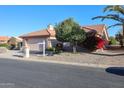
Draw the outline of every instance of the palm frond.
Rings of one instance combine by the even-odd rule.
[[[124,15],[124,7],[120,5],[110,5],[106,7],[105,7],[103,11],[105,12],[110,11],[116,12],[121,14]]]
[[[109,19],[121,22],[122,23],[124,23],[124,18],[121,18],[119,15],[115,14],[109,14],[105,16],[101,16],[93,17],[92,20],[98,19],[102,19],[100,20],[103,21],[106,19]]]
[[[108,5],[110,6],[106,6],[103,10],[103,12],[106,12],[112,9],[113,9],[113,5]]]
[[[97,17],[93,17],[92,20],[99,19],[101,19],[105,16],[95,16]]]
[[[112,19],[116,21],[118,21],[124,23],[124,18],[121,17],[117,14],[109,14],[105,16],[109,18],[107,19]]]
[[[121,26],[124,24],[118,23],[107,27],[107,29],[112,28],[110,27]]]

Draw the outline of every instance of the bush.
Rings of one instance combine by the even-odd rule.
[[[11,44],[9,48],[11,50],[15,49],[16,45],[12,44]]]
[[[109,44],[110,45],[116,45],[117,44],[117,40],[113,37],[108,38],[110,39]]]
[[[61,43],[57,43],[56,45],[56,49],[63,50],[63,44]]]
[[[55,49],[56,48],[47,48],[46,51],[53,51],[54,53]]]
[[[123,35],[119,32],[119,33],[115,35],[117,41],[120,43],[121,47],[123,47],[124,45],[124,39]]]
[[[0,47],[4,47],[8,49],[9,47],[9,45],[7,44],[0,44]]]
[[[95,36],[90,36],[92,37],[87,37],[83,43],[83,46],[88,49],[92,51],[95,50],[96,50],[96,46],[98,42],[97,41]]]
[[[61,43],[57,43],[55,49],[55,53],[57,53],[57,54],[62,52],[63,50],[63,44]]]
[[[47,50],[45,51],[53,52],[54,54],[58,54],[62,52],[63,50],[63,44],[61,43],[57,43],[55,47],[45,49]]]

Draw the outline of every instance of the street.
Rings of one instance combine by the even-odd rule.
[[[111,73],[109,73],[108,69],[87,67],[79,66],[66,65],[50,63],[34,62],[29,62],[18,60],[6,59],[0,58],[0,87],[3,88],[9,88],[7,87],[14,88],[96,88],[94,87],[103,88],[109,88],[119,87],[124,88],[124,76],[122,75],[115,74]],[[124,69],[122,69],[123,70],[124,72]],[[121,73],[123,73],[122,71]]]

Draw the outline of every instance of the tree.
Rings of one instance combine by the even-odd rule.
[[[79,24],[74,21],[73,18],[68,18],[70,19],[67,19],[61,22],[55,26],[56,33],[56,37],[58,41],[65,42],[70,42],[72,44],[73,48],[73,53],[76,53],[76,50],[78,43],[82,43],[85,39],[86,35],[85,36],[85,31],[80,28]]]
[[[108,14],[104,16],[99,16],[91,18],[94,19],[92,20],[100,18],[102,21],[106,19],[110,19],[116,21],[117,21],[117,23],[112,25],[107,28],[110,28],[116,26],[122,26],[123,32],[123,39],[124,37],[124,7],[119,5],[110,5],[104,8],[104,12],[108,12],[106,11],[111,12],[112,12],[112,14]]]
[[[109,40],[110,38],[110,40],[109,44],[112,45],[116,45],[117,44],[117,40],[114,38],[116,37],[110,36]]]
[[[119,42],[122,48],[123,46],[123,38],[122,31],[119,31],[115,36],[116,40],[119,41]]]

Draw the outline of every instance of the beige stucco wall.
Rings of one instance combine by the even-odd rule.
[[[46,46],[45,44],[46,48],[48,48],[56,45],[58,41],[57,42],[56,38],[46,37],[45,38],[41,37],[33,37],[32,38],[28,38],[24,39],[26,40],[29,47],[31,51],[42,51],[42,45],[39,46],[38,43],[42,43],[43,41],[44,39],[46,44]]]
[[[47,42],[48,44],[47,38],[37,37],[34,37],[26,39],[28,45],[31,51],[40,51],[38,50],[42,51],[42,46],[39,46],[38,43],[42,43],[43,41],[44,40],[45,40],[46,46],[47,48]]]

